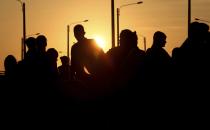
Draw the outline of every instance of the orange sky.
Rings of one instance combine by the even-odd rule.
[[[27,35],[38,33],[46,35],[48,39],[48,48],[54,47],[60,52],[58,56],[66,55],[66,41],[67,37],[66,30],[68,24],[87,19],[90,21],[83,23],[88,38],[93,38],[97,35],[102,37],[105,41],[106,45],[104,49],[106,52],[111,46],[111,0],[38,0],[23,0],[26,4],[26,20],[27,26],[26,31]],[[167,36],[167,41],[166,50],[170,53],[173,48],[181,45],[181,44],[185,39],[187,35],[187,0],[143,0],[144,3],[139,5],[133,5],[121,8],[120,13],[120,30],[127,28],[137,32],[139,36],[139,47],[143,50],[143,45],[142,36],[145,36],[147,40],[147,48],[151,46],[152,41],[152,37],[155,31],[159,30],[165,32]],[[1,0],[0,9],[0,70],[4,70],[3,63],[6,56],[12,53],[19,61],[21,55],[20,46],[21,48],[22,26],[22,15],[20,3],[15,0]],[[195,17],[210,21],[210,0],[192,0],[192,20],[193,22]],[[137,2],[139,0],[115,0],[115,8],[125,4]],[[74,25],[70,25],[70,41],[71,45],[76,41],[73,36],[72,29]]]

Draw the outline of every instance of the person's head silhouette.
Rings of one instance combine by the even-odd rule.
[[[65,56],[61,56],[63,57],[60,57],[60,59],[62,63],[62,65],[69,65],[70,64],[70,60],[69,57]]]
[[[75,38],[79,41],[83,39],[84,39],[85,31],[84,32],[84,27],[80,24],[79,24],[75,26],[74,29],[74,34]]]
[[[44,35],[40,35],[35,39],[37,40],[37,44],[38,50],[42,51],[43,52],[47,51],[46,50],[47,43],[47,39]]]
[[[138,42],[138,38],[136,32],[135,31],[133,32],[130,30],[128,29],[124,29],[126,30],[122,30],[120,34],[120,46],[123,47],[127,47],[125,48],[130,47],[136,47]]]
[[[47,51],[47,55],[50,61],[57,61],[58,53],[56,49],[54,48],[49,48]]]
[[[34,37],[31,37],[27,38],[25,42],[27,47],[28,47],[29,50],[35,50],[36,48],[36,39]]]
[[[5,58],[4,62],[5,72],[5,74],[10,76],[11,75],[13,74],[17,65],[17,61],[15,57],[13,55],[9,55]]]
[[[160,31],[156,31],[153,36],[153,46],[156,47],[160,48],[165,47],[166,41],[167,36],[162,32]]]

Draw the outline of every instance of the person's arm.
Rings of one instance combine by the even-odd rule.
[[[77,64],[76,61],[77,63],[76,58],[76,50],[75,46],[72,46],[71,51],[71,68],[72,74],[75,78],[77,67],[76,69]]]

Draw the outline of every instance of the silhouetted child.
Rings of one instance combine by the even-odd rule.
[[[60,58],[62,65],[58,67],[59,77],[61,80],[68,81],[73,80],[73,76],[70,64],[70,60],[67,56],[64,56],[60,57]]]
[[[5,58],[4,63],[5,73],[5,77],[12,80],[13,79],[17,78],[17,62],[16,58],[12,55],[9,55]]]
[[[46,53],[47,57],[47,74],[50,81],[53,81],[58,78],[58,74],[57,63],[58,54],[57,50],[53,48],[49,48]]]

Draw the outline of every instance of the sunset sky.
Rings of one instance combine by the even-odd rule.
[[[70,41],[71,45],[76,41],[73,35],[73,28],[75,24],[71,24],[73,23],[87,19],[90,21],[83,23],[85,29],[87,38],[92,38],[101,37],[104,41],[105,45],[103,49],[106,53],[111,47],[111,0],[23,0],[26,4],[26,34],[31,35],[37,33],[44,34],[48,40],[48,44],[47,48],[54,48],[59,52],[59,56],[66,55],[67,37],[67,25],[70,24]],[[152,41],[152,37],[155,31],[163,31],[167,36],[167,41],[166,50],[171,54],[172,49],[181,45],[187,36],[187,6],[188,0],[143,0],[143,4],[127,6],[120,9],[120,30],[127,28],[137,32],[139,39],[139,48],[143,49],[143,41],[142,36],[146,37],[147,43],[147,48],[151,46]],[[0,70],[4,70],[3,63],[6,56],[10,54],[14,55],[19,61],[21,57],[22,20],[22,9],[20,3],[16,0],[0,0]],[[196,17],[204,20],[210,21],[210,0],[192,0],[192,22]],[[139,0],[115,0],[115,8],[119,7],[122,5],[137,2]]]

